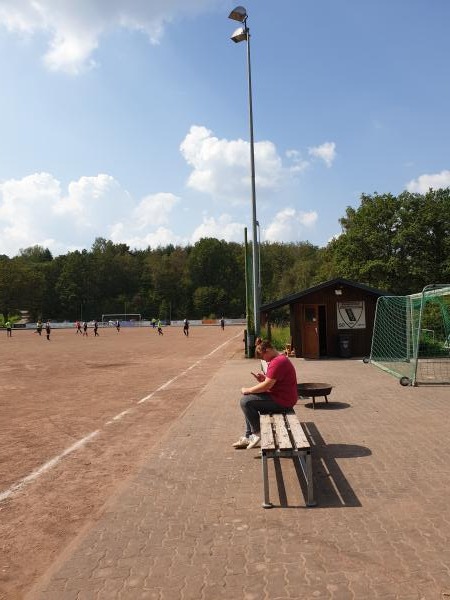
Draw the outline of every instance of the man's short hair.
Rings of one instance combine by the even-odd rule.
[[[259,339],[255,348],[256,357],[261,358],[264,353],[265,352],[269,349],[272,349],[273,347],[271,343],[268,339],[262,339],[264,340]]]

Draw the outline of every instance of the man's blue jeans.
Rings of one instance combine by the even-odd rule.
[[[253,433],[259,433],[260,429],[259,420],[259,414],[276,413],[285,413],[291,409],[282,406],[273,400],[269,393],[261,393],[259,394],[250,394],[242,396],[240,401],[240,405],[245,417],[246,425],[246,431],[245,436],[248,437]]]

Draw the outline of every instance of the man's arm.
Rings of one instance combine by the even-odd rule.
[[[265,380],[251,387],[245,387],[241,388],[241,393],[245,395],[252,394],[267,392],[275,385],[276,381],[275,379],[271,379],[266,377]]]

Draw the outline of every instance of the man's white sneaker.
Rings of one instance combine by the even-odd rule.
[[[247,449],[255,448],[260,446],[260,436],[256,434],[252,434],[249,439],[249,442],[247,446]]]
[[[232,444],[232,446],[236,449],[242,449],[247,448],[250,441],[248,437],[242,436],[238,441]]]

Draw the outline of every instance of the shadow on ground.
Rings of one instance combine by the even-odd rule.
[[[350,408],[351,406],[350,404],[343,402],[335,402],[331,401],[325,402],[320,401],[319,403],[316,399],[314,408],[313,402],[309,402],[303,405],[305,408],[317,410],[336,410]]]
[[[312,447],[314,482],[314,496],[317,503],[317,508],[325,508],[362,507],[361,503],[336,459],[347,459],[370,456],[372,454],[370,449],[366,447],[352,444],[326,444],[315,424],[310,421],[303,424]],[[307,493],[305,480],[301,466],[296,458],[273,458],[279,504],[273,503],[273,508],[306,508]],[[293,503],[289,501],[283,474],[282,466],[284,461],[292,461],[305,504]]]

